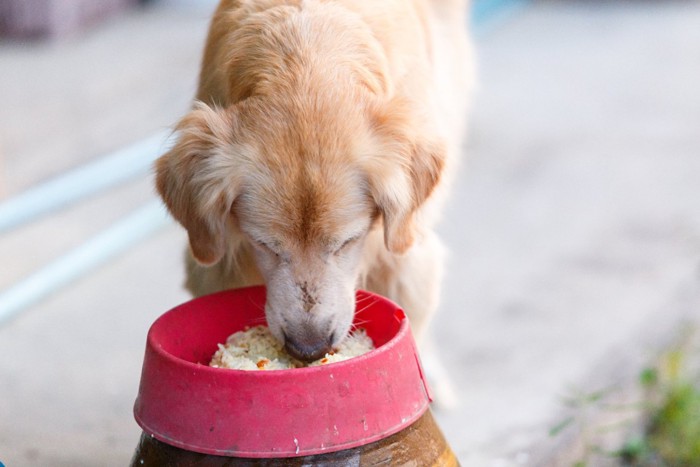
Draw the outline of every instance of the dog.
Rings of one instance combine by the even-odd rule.
[[[419,346],[431,316],[437,310],[444,250],[433,229],[459,154],[472,78],[471,54],[466,28],[466,0],[223,0],[215,11],[206,42],[196,100],[191,111],[176,126],[177,142],[156,162],[156,188],[173,217],[188,231],[189,245],[186,260],[186,288],[196,296],[249,285],[267,285],[266,318],[270,330],[293,357],[310,362],[337,345],[350,331],[355,309],[355,290],[362,287],[390,298],[404,308]]]

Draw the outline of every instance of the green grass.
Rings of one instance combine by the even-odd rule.
[[[619,453],[621,459],[631,465],[655,465],[673,467],[700,466],[700,389],[697,384],[686,382],[677,382],[669,386],[660,406],[651,415],[651,421],[644,437],[629,440]]]
[[[572,399],[565,401],[568,406],[576,409],[574,414],[552,428],[549,435],[553,436],[577,426],[585,447],[584,457],[571,467],[595,466],[602,459],[616,459],[622,466],[649,467],[700,467],[700,375],[689,370],[688,360],[698,361],[698,355],[685,345],[680,346],[668,352],[662,357],[657,367],[645,369],[639,376],[639,383],[644,390],[644,398],[631,406],[647,421],[642,433],[629,439],[619,450],[612,452],[603,450],[597,443],[595,434],[601,432],[604,427],[592,426],[585,414],[594,406],[606,410],[607,392],[603,391],[586,394],[579,393]]]
[[[629,465],[673,467],[700,466],[700,380],[687,370],[687,359],[698,357],[680,347],[667,353],[661,361],[660,367],[646,369],[640,375],[640,384],[646,389],[647,397],[646,401],[648,424],[643,436],[629,440],[617,455]]]
[[[649,434],[649,443],[668,464],[681,466],[688,465],[700,466],[700,391],[696,385],[689,383],[681,383],[671,387],[665,402],[654,419]]]

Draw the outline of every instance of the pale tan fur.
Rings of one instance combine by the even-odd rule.
[[[332,346],[344,336],[350,325],[357,286],[383,293],[406,309],[418,338],[437,306],[443,251],[432,229],[441,205],[446,182],[460,148],[471,75],[466,33],[466,4],[457,0],[222,0],[214,16],[205,50],[196,105],[177,127],[179,138],[175,146],[157,161],[157,188],[172,214],[188,231],[191,246],[187,258],[187,288],[196,296],[228,288],[264,283],[268,285],[267,317],[272,333],[309,351],[324,339]]]

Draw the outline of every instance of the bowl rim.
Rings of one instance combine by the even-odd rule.
[[[156,325],[169,314],[176,311],[181,307],[186,305],[191,301],[197,300],[207,296],[203,296],[188,301],[169,310],[157,318],[152,324],[148,332],[147,340],[153,350],[161,356],[178,366],[189,367],[198,371],[231,372],[235,374],[258,375],[274,375],[278,377],[289,372],[293,372],[297,375],[314,372],[323,371],[331,365],[335,368],[339,368],[339,365],[358,364],[363,360],[372,358],[394,348],[405,334],[409,332],[410,326],[406,314],[400,307],[394,311],[394,318],[399,321],[399,327],[396,333],[385,343],[361,355],[337,362],[321,365],[296,368],[264,370],[250,370],[216,367],[206,364],[195,362],[179,357],[168,351],[155,341]],[[363,290],[357,290],[358,293],[369,294]],[[353,325],[352,328],[361,329]]]

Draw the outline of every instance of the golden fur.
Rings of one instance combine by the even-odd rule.
[[[443,247],[432,231],[444,188],[460,146],[470,74],[464,2],[457,0],[223,0],[214,14],[205,50],[195,106],[176,127],[179,137],[175,146],[157,161],[156,187],[174,217],[188,230],[190,245],[187,263],[187,288],[196,296],[223,289],[263,283],[268,287],[267,321],[273,334],[300,356],[307,359],[341,340],[349,329],[354,307],[354,289],[361,286],[390,297],[406,309],[418,338],[437,305]]]

